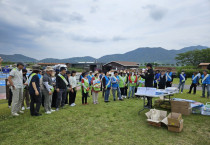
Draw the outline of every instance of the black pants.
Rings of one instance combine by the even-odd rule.
[[[125,96],[127,96],[127,92],[128,88],[126,85],[125,90]]]
[[[159,85],[159,89],[165,89],[166,84],[165,86],[165,84],[160,84],[159,82],[158,87]]]
[[[157,86],[157,83],[154,83],[154,88],[157,88],[158,84]]]
[[[87,103],[87,100],[88,92],[84,93],[84,91],[82,91],[82,104]]]
[[[57,91],[54,91],[52,98],[52,103],[51,107],[56,107],[57,94]]]
[[[13,95],[11,89],[9,89],[9,95],[8,102],[8,106],[11,106],[12,101],[12,97]]]
[[[37,97],[35,94],[30,94],[31,97],[30,110],[31,115],[35,115],[39,114],[39,112],[41,104],[41,98],[40,93]],[[36,107],[34,107],[34,104],[36,104]]]
[[[148,105],[151,109],[152,107],[152,98],[151,97],[147,97],[148,102],[147,103],[147,107]]]
[[[57,91],[57,97],[56,104],[56,108],[59,108],[60,104],[62,108],[65,104],[66,99],[67,91],[66,89],[60,89],[58,93]]]
[[[67,91],[66,95],[66,99],[65,104],[68,104],[69,100],[70,102],[69,97],[69,93],[71,93]]]
[[[171,81],[167,81],[166,83],[166,87],[172,87]]]
[[[120,88],[121,94],[121,95],[126,96],[125,88]]]
[[[191,93],[191,92],[194,87],[194,92],[192,93],[196,94],[196,90],[197,84],[192,83],[190,87],[189,93]]]
[[[72,105],[70,104],[75,103],[76,94],[76,90],[74,88],[74,92],[71,91],[67,94],[69,94],[69,105]]]

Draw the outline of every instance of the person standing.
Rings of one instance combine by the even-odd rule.
[[[45,97],[44,102],[44,106],[45,112],[46,114],[50,114],[56,110],[52,110],[51,108],[52,100],[52,95],[54,91],[53,82],[51,76],[52,78],[53,68],[51,66],[47,66],[45,70],[46,73],[44,74],[43,79],[43,93]]]
[[[73,107],[76,105],[75,102],[77,90],[77,84],[76,75],[76,71],[72,71],[71,74],[70,79],[69,77],[70,87],[71,89],[69,93],[69,104],[72,108]]]
[[[178,87],[179,91],[181,91],[182,94],[183,92],[184,86],[187,79],[186,75],[184,71],[182,71],[179,78],[180,80]]]
[[[134,70],[129,76],[129,82],[130,86],[129,87],[129,93],[128,98],[131,98],[129,97],[133,98],[134,97],[135,89],[137,82],[138,78],[137,75],[134,74]],[[132,92],[132,96],[131,94]]]
[[[101,90],[101,81],[99,77],[99,75],[97,72],[92,79],[91,81],[92,89],[93,104],[98,104],[98,95]]]
[[[202,96],[200,97],[205,98],[205,91],[207,88],[207,97],[209,100],[210,92],[210,75],[206,73],[209,73],[207,72],[209,71],[205,70],[204,69],[203,74],[201,77],[202,81]]]
[[[116,92],[117,90],[117,95],[120,101],[124,101],[123,100],[121,97],[121,92],[119,86],[119,78],[118,73],[119,72],[115,71],[113,76],[111,78],[112,88],[112,92],[114,101],[116,101],[116,96],[115,98]]]
[[[173,77],[173,72],[172,74],[171,69],[169,69],[167,73],[166,71],[166,89],[168,87],[172,87]]]
[[[154,88],[157,88],[158,86],[160,75],[159,70],[156,70],[155,76],[154,79]]]
[[[153,66],[149,63],[145,66],[147,67],[147,71],[140,76],[145,79],[145,87],[153,87],[154,77],[154,73],[152,67]],[[152,98],[151,97],[147,97],[148,102],[146,106],[144,107],[151,108],[152,108]]]
[[[198,84],[199,80],[199,77],[196,73],[195,71],[192,76],[192,83],[190,87],[190,89],[188,93],[189,94],[191,94],[192,89],[194,88],[193,94],[196,94],[196,88]]]
[[[22,70],[23,76],[23,84],[26,84],[22,86],[24,86],[23,94],[22,109],[23,110],[25,110],[24,103],[24,99],[26,102],[26,104],[27,108],[25,109],[30,109],[30,100],[29,96],[28,83],[28,77],[26,76],[27,72],[27,70],[25,69]]]
[[[109,102],[109,98],[111,86],[111,80],[109,75],[110,75],[108,71],[107,73],[106,71],[105,76],[102,81],[103,81],[103,89],[105,90],[105,94],[104,101],[105,103]]]
[[[69,85],[68,79],[65,74],[66,74],[66,69],[65,67],[61,67],[60,69],[60,73],[57,75],[56,80],[56,88],[57,94],[56,107],[56,111],[59,111],[59,107],[61,106],[63,108],[65,104],[67,92],[67,88]]]
[[[23,113],[25,112],[21,111],[21,106],[23,98],[23,80],[22,69],[24,68],[24,64],[22,62],[18,62],[20,63],[17,63],[17,67],[11,70],[10,75],[8,79],[9,83],[10,84],[13,96],[12,99],[12,105],[11,114],[14,116],[19,116],[18,112],[19,113]]]
[[[126,72],[121,72],[121,75],[119,75],[119,81],[120,79],[119,85],[122,97],[122,98],[126,98],[127,96],[125,89],[125,88],[127,85],[127,77],[125,73]]]
[[[138,87],[145,87],[145,79],[144,79],[140,76],[142,75],[139,75],[138,80],[138,84],[137,82]],[[142,72],[139,73],[141,74]]]
[[[41,104],[41,97],[40,93],[41,95],[40,86],[40,80],[38,76],[38,74],[40,71],[40,67],[39,65],[35,65],[33,66],[32,67],[32,72],[29,77],[28,81],[29,87],[29,93],[31,98],[30,109],[31,116],[39,116],[43,115],[39,113],[40,108]],[[34,104],[36,104],[36,108],[35,109]]]
[[[159,83],[158,85],[159,87],[159,89],[165,89],[166,85],[166,74],[164,70],[162,71],[161,72]]]
[[[69,88],[71,84],[70,83],[69,79],[71,75],[71,72],[70,71],[66,71],[65,78],[67,78],[67,79],[69,83]],[[69,99],[69,94],[71,89],[68,89],[66,95],[66,99],[65,104],[68,105],[70,100]]]
[[[82,75],[83,77],[81,81],[82,85],[82,103],[83,105],[87,105],[88,104],[87,101],[88,93],[90,89],[88,78],[87,79],[88,73],[85,73],[85,71]]]

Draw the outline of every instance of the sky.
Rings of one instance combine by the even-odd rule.
[[[0,54],[21,54],[38,59],[49,58],[66,58],[88,56],[98,58],[105,55],[128,52],[140,47],[162,47],[166,49],[180,49],[184,47],[199,45],[210,46],[210,0],[0,0]]]

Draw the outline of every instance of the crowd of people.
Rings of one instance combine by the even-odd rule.
[[[76,106],[75,101],[77,94],[77,89],[81,86],[82,105],[88,105],[88,97],[92,96],[93,105],[99,103],[98,99],[99,93],[101,91],[104,98],[104,102],[108,103],[110,99],[109,98],[112,93],[113,101],[122,101],[126,98],[129,99],[135,97],[135,93],[138,87],[154,87],[160,89],[164,89],[172,86],[174,76],[171,70],[163,71],[153,71],[152,65],[149,62],[146,66],[146,69],[137,70],[130,70],[108,71],[83,72],[79,78],[79,81],[77,81],[76,76],[76,71],[67,71],[65,67],[61,67],[59,71],[54,72],[53,67],[47,66],[45,70],[41,71],[39,65],[32,66],[32,72],[27,76],[27,69],[24,68],[24,64],[20,62],[21,63],[17,63],[17,67],[12,69],[9,76],[8,80],[8,84],[6,84],[10,86],[10,96],[8,102],[9,107],[11,108],[11,112],[13,116],[19,116],[20,113],[24,113],[24,109],[30,109],[31,116],[41,116],[40,111],[41,104],[43,106],[46,114],[50,114],[55,111],[59,111],[59,109],[64,107],[67,104],[72,107]],[[190,87],[189,93],[191,93],[193,87],[194,89],[194,95],[196,92],[196,88],[199,84],[199,80],[201,79],[202,89],[202,97],[205,97],[205,91],[207,88],[207,96],[209,99],[210,91],[210,76],[205,70],[202,75],[198,72],[193,74],[192,79],[192,83]],[[182,71],[179,77],[179,85],[178,87],[182,94],[184,87],[187,77],[184,71]],[[148,102],[145,107],[152,108],[152,97],[147,97]],[[51,107],[56,108],[54,111]],[[24,105],[26,101],[26,108]]]

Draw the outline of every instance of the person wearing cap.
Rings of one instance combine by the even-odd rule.
[[[198,74],[195,73],[197,72],[193,72],[192,79],[192,83],[190,87],[190,89],[188,93],[189,94],[191,94],[192,89],[194,88],[193,93],[194,94],[196,94],[196,88],[198,84],[199,80],[199,78]]]
[[[69,92],[69,105],[72,107],[76,106],[75,102],[77,90],[77,82],[76,75],[76,71],[72,71],[71,74],[71,76],[69,78],[70,86],[71,90]]]
[[[210,94],[210,75],[209,75],[207,70],[205,70],[204,69],[203,74],[201,77],[202,89],[202,96],[200,97],[205,98],[205,91],[207,88],[207,97],[209,100]]]
[[[120,79],[119,85],[122,97],[122,98],[126,98],[127,96],[125,89],[125,88],[127,85],[127,77],[124,71],[121,71],[120,75],[119,76],[119,81]]]
[[[24,64],[22,62],[18,62],[20,63],[17,63],[17,67],[12,69],[8,78],[9,84],[10,84],[13,96],[12,99],[12,105],[11,114],[14,116],[19,116],[18,112],[19,113],[23,113],[25,112],[21,111],[21,106],[23,98],[23,80],[22,69],[24,68]]]
[[[103,84],[103,89],[105,92],[104,102],[106,103],[109,102],[109,98],[111,86],[111,81],[110,77],[111,73],[107,72],[105,72],[105,75],[102,80]]]
[[[169,69],[166,73],[166,87],[172,87],[173,77],[173,72],[172,74],[171,69]]]
[[[149,63],[145,66],[147,67],[147,71],[142,74],[141,77],[145,79],[145,87],[153,87],[154,77],[154,73],[152,67],[153,66]],[[152,98],[151,97],[147,97],[148,102],[146,106],[144,107],[151,108],[152,108]]]
[[[135,90],[137,83],[138,78],[136,74],[134,73],[134,69],[131,74],[130,72],[129,79],[129,93],[128,98],[131,98],[129,97],[133,98],[134,96]]]
[[[186,75],[184,71],[184,69],[181,73],[179,78],[180,80],[178,87],[179,91],[181,91],[182,94],[183,92],[184,86],[187,79]]]
[[[87,104],[87,99],[90,88],[88,78],[87,79],[88,74],[89,73],[86,72],[82,73],[82,77],[83,77],[81,81],[82,85],[82,105],[87,105],[88,103]]]
[[[40,80],[38,75],[40,71],[40,67],[39,65],[35,65],[33,66],[32,67],[32,72],[29,76],[28,82],[29,88],[29,93],[31,98],[30,109],[31,116],[41,116],[41,114],[39,112],[41,104],[41,97],[40,84]],[[36,107],[34,107],[34,104],[36,104]]]
[[[124,101],[123,100],[121,97],[121,92],[119,86],[119,82],[120,82],[119,78],[118,73],[119,72],[115,71],[113,76],[111,78],[112,88],[112,92],[114,101],[116,101],[116,97],[115,96],[117,91],[117,95],[120,101]]]
[[[23,110],[25,110],[24,103],[24,99],[26,102],[26,104],[27,108],[25,109],[30,109],[30,100],[29,96],[28,83],[28,77],[26,76],[27,72],[27,70],[25,69],[22,70],[23,76],[23,85],[24,87],[23,94],[22,109]]]
[[[66,99],[67,91],[67,87],[70,87],[69,81],[65,74],[66,74],[66,69],[65,67],[61,67],[60,69],[60,73],[57,75],[56,80],[56,88],[57,94],[56,107],[56,111],[60,111],[59,110],[60,105],[62,107],[64,107]]]
[[[99,75],[100,74],[96,73],[95,74],[91,81],[92,89],[93,104],[98,104],[98,95],[101,90],[101,81],[99,77]]]
[[[53,83],[52,78],[53,68],[51,66],[47,66],[45,70],[46,73],[43,76],[43,93],[45,97],[44,102],[44,109],[46,114],[50,114],[55,111],[51,109],[52,99],[52,95],[54,91]]]
[[[158,86],[159,81],[160,79],[160,75],[159,70],[156,70],[154,81],[154,88],[157,88]]]

